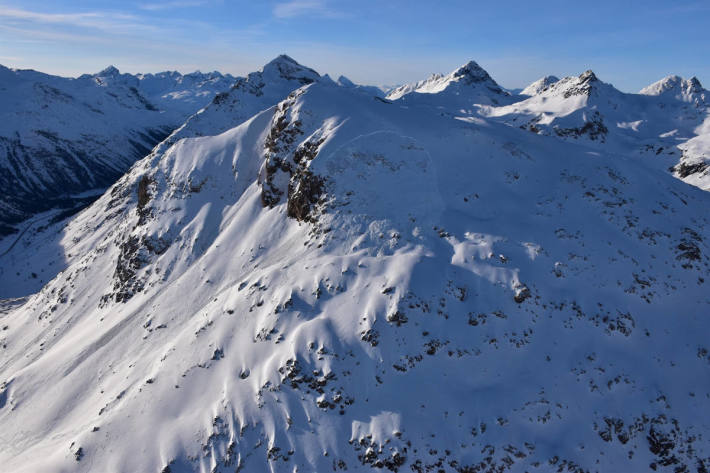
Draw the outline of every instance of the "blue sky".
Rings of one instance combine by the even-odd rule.
[[[669,74],[698,77],[704,85],[710,86],[710,1],[623,1],[507,1],[331,0],[91,0],[0,0],[0,63],[12,67],[37,69],[46,72],[71,76],[98,71],[111,63],[126,72],[217,70],[241,75],[257,69],[280,53],[287,53],[302,63],[333,76],[343,74],[357,82],[375,84],[395,84],[421,79],[433,72],[447,72],[474,58],[504,87],[520,87],[548,73],[561,76],[581,73],[591,67],[601,79],[625,91],[634,91]]]

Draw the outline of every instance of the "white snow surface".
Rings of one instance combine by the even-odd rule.
[[[548,75],[537,80],[529,85],[520,92],[520,95],[524,95],[531,96],[536,95],[542,92],[548,88],[553,84],[559,81],[559,78],[551,75]]]
[[[68,266],[34,296],[0,304],[0,462],[7,471],[207,472],[400,471],[687,471],[710,467],[709,348],[710,195],[671,176],[665,164],[674,157],[633,150],[629,137],[642,132],[655,139],[667,124],[615,126],[614,119],[629,123],[662,115],[643,97],[619,92],[589,75],[564,79],[518,104],[496,107],[491,97],[514,99],[487,86],[486,101],[469,102],[484,90],[456,73],[430,82],[390,101],[330,81],[282,57],[207,106],[61,230],[61,244]],[[555,134],[558,123],[585,123],[596,110],[603,114],[604,138]],[[303,83],[275,106],[266,105],[272,93],[266,75]],[[684,117],[670,116],[677,131],[666,140],[693,139]],[[700,109],[671,108],[688,114],[697,131]],[[235,107],[244,101],[251,114],[244,122]],[[519,123],[537,117],[535,132]],[[639,105],[633,111],[616,105],[617,100]]]

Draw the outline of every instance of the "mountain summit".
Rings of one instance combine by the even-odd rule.
[[[534,82],[529,85],[520,92],[520,95],[533,96],[538,94],[548,89],[550,86],[559,81],[560,78],[550,75],[541,78]]]
[[[639,94],[671,98],[682,101],[693,103],[699,106],[707,104],[710,97],[710,93],[702,87],[702,85],[696,77],[689,79],[685,79],[677,75],[671,75],[652,84],[641,90]]]
[[[316,71],[307,67],[303,66],[287,55],[280,55],[265,65],[262,69],[261,74],[266,80],[281,79],[288,81],[297,81],[303,85],[314,82],[321,77]]]
[[[391,100],[403,99],[417,103],[427,103],[435,101],[445,101],[453,106],[463,106],[470,107],[474,104],[500,104],[511,100],[510,94],[505,91],[491,78],[489,74],[474,61],[470,61],[446,75],[434,74],[425,80],[418,82],[401,86],[388,93],[387,98]],[[425,96],[424,94],[436,95],[435,98]]]
[[[217,134],[233,128],[242,123],[257,113],[273,106],[285,98],[293,91],[304,85],[310,84],[321,80],[321,76],[314,70],[302,65],[287,55],[280,55],[263,66],[261,70],[236,79],[231,89],[215,96],[212,102],[192,116],[166,140],[165,147],[183,138]]]

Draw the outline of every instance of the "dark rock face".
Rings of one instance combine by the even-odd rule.
[[[489,81],[495,83],[488,73],[475,62],[471,61],[454,72],[454,77],[467,85]]]
[[[569,137],[578,138],[586,134],[591,140],[599,140],[604,143],[608,130],[604,123],[603,118],[597,111],[593,116],[585,122],[583,126],[574,128],[556,128],[555,133],[561,137]]]
[[[139,181],[137,191],[137,212],[139,216],[139,225],[144,223],[150,212],[150,210],[147,206],[151,198],[149,186],[154,182],[150,177],[144,175]]]
[[[701,173],[708,169],[708,165],[702,162],[689,164],[682,162],[675,166],[670,169],[676,172],[680,178],[684,178],[694,174]]]
[[[565,91],[564,96],[566,98],[578,95],[585,95],[589,96],[591,93],[595,84],[599,83],[599,80],[592,70],[588,70],[579,76],[579,82]]]
[[[692,93],[700,93],[704,92],[703,86],[702,85],[698,79],[695,76],[688,80],[690,85],[689,92]]]
[[[281,202],[282,196],[287,195],[287,216],[300,221],[313,221],[312,208],[320,202],[325,190],[326,179],[314,174],[308,167],[310,163],[317,155],[324,140],[319,139],[298,144],[296,139],[303,134],[301,120],[289,121],[288,112],[294,101],[302,92],[296,91],[281,106],[273,120],[271,129],[265,142],[266,158],[262,175],[262,187],[261,198],[263,207],[272,208]]]
[[[287,209],[287,215],[292,218],[302,221],[307,221],[311,219],[311,211],[312,207],[319,202],[324,191],[325,187],[325,181],[322,177],[315,175],[306,169],[296,171],[289,183]]]

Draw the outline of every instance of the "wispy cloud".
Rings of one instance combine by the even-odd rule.
[[[88,29],[119,34],[131,34],[137,31],[148,31],[155,30],[155,25],[145,22],[142,18],[128,13],[104,11],[93,11],[66,13],[53,13],[41,12],[17,8],[0,8],[0,21],[4,20],[4,27],[16,26],[35,29],[38,33],[46,30],[48,26],[54,28],[72,28],[76,31],[80,29]]]
[[[0,28],[5,29],[16,28],[40,36],[46,33],[54,33],[84,36],[108,38],[118,35],[122,37],[129,36],[139,38],[174,33],[190,28],[206,32],[210,25],[198,20],[177,18],[166,21],[157,22],[148,14],[143,15],[114,11],[91,11],[60,13],[54,13],[35,11],[18,8],[4,8],[0,6]]]
[[[109,19],[121,21],[129,21],[136,20],[135,16],[129,14],[121,13],[93,12],[70,13],[66,14],[62,13],[44,13],[21,9],[4,8],[0,10],[0,17],[14,19],[47,23],[68,24],[80,26],[88,21],[100,19]]]
[[[195,7],[201,6],[206,4],[208,0],[176,0],[172,1],[156,2],[139,4],[138,8],[149,11],[156,11],[173,9]]]
[[[274,6],[273,15],[277,18],[284,19],[307,15],[332,18],[343,16],[342,13],[329,8],[324,0],[292,0],[284,2],[278,3]]]

